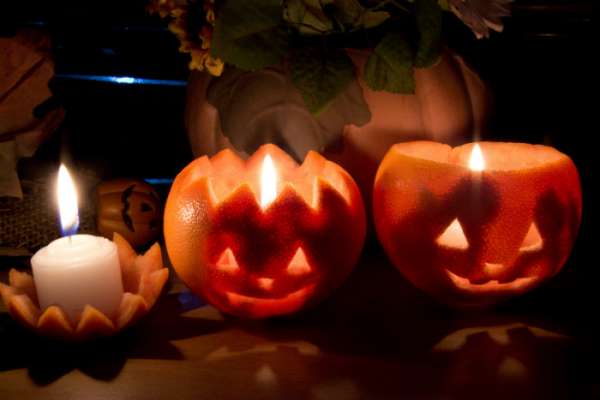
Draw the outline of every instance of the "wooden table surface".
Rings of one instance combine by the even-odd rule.
[[[594,362],[598,349],[581,327],[579,314],[571,311],[572,304],[564,301],[565,291],[576,291],[562,274],[550,284],[534,293],[490,311],[469,314],[454,312],[440,306],[410,286],[388,262],[379,248],[370,245],[350,279],[329,299],[313,309],[296,316],[265,321],[242,321],[224,316],[191,294],[174,277],[168,290],[148,316],[135,327],[114,338],[78,346],[68,346],[40,339],[24,331],[0,307],[0,399],[203,399],[465,399],[501,399],[600,398],[599,368]],[[6,267],[0,270],[6,276]]]

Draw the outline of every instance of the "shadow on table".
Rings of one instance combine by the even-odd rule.
[[[345,285],[328,301],[312,310],[295,316],[265,321],[229,321],[231,326],[257,338],[243,344],[238,339],[222,342],[222,347],[207,357],[212,368],[228,371],[228,378],[254,383],[257,390],[269,382],[271,392],[283,387],[295,387],[300,398],[352,398],[398,396],[413,398],[560,398],[572,396],[583,388],[579,374],[581,354],[587,352],[587,345],[576,340],[572,321],[560,312],[547,297],[557,293],[539,294],[540,298],[519,300],[497,309],[476,313],[457,313],[440,306],[415,289],[385,262],[371,263],[368,258]],[[377,254],[374,260],[384,260],[381,254]],[[233,371],[239,375],[230,376]]]
[[[180,315],[188,310],[181,300],[181,294],[177,293],[163,296],[152,311],[136,326],[114,337],[99,339],[79,344],[59,342],[37,336],[16,324],[7,313],[0,313],[0,341],[3,347],[0,359],[0,371],[27,368],[30,377],[38,385],[48,385],[71,371],[76,369],[97,380],[109,381],[117,377],[128,359],[133,358],[169,360],[176,360],[184,358],[179,350],[171,344],[172,340],[182,339],[199,336],[217,331],[223,328],[223,322],[190,318]]]
[[[171,384],[158,385],[165,394],[175,385],[183,392],[211,398],[235,398],[241,393],[253,393],[251,397],[274,398],[354,399],[363,398],[529,398],[579,397],[585,383],[598,379],[589,368],[595,361],[592,343],[578,339],[571,304],[556,294],[571,295],[556,288],[544,289],[497,309],[479,313],[457,313],[438,305],[408,283],[388,264],[380,249],[366,252],[358,269],[334,295],[319,306],[293,316],[262,321],[246,321],[230,318],[219,319],[194,296],[184,291],[163,296],[149,315],[134,328],[116,337],[80,346],[62,346],[36,338],[16,326],[6,314],[0,314],[0,340],[4,345],[0,370],[27,368],[32,379],[37,385],[48,385],[75,368],[97,380],[110,381],[118,376],[128,359],[186,360],[168,373]],[[163,379],[164,370],[157,368],[154,375],[147,379]]]

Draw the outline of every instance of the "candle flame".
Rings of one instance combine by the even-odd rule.
[[[271,156],[267,154],[264,158],[261,171],[260,182],[260,204],[263,209],[267,207],[277,196],[277,173]]]
[[[485,161],[480,147],[479,144],[475,144],[472,150],[469,162],[469,168],[474,171],[483,171],[485,168]]]
[[[72,235],[77,231],[79,224],[77,192],[76,194],[75,186],[67,168],[61,163],[58,174],[57,193],[61,226],[61,228],[63,235]]]

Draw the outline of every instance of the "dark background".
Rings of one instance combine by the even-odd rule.
[[[0,35],[9,36],[19,28],[32,27],[47,30],[52,36],[57,76],[50,84],[57,99],[69,113],[62,134],[62,142],[79,161],[104,162],[111,158],[106,174],[172,177],[191,157],[183,128],[183,115],[188,56],[177,52],[178,42],[158,17],[144,13],[145,0],[105,0],[93,6],[86,2],[37,0],[12,2],[3,5],[0,15]],[[591,174],[591,146],[587,143],[595,134],[592,122],[596,77],[594,22],[594,0],[518,0],[513,3],[513,17],[506,20],[503,34],[493,33],[488,40],[476,40],[468,28],[450,14],[445,22],[449,46],[460,52],[490,86],[495,100],[494,111],[487,134],[490,138],[552,144],[573,157],[583,175]],[[166,80],[164,85],[122,84],[89,80],[108,76],[143,78]]]
[[[66,142],[78,159],[97,162],[111,158],[110,169],[122,174],[149,176],[173,176],[191,157],[183,129],[182,120],[188,57],[177,52],[178,42],[160,18],[144,13],[145,0],[103,1],[92,7],[84,1],[15,1],[4,5],[0,17],[0,35],[9,36],[18,29],[28,27],[44,29],[52,35],[57,77],[50,83],[57,99],[66,109],[69,115],[63,129],[68,131]],[[452,15],[446,19],[445,28],[449,34],[449,45],[461,53],[492,88],[495,105],[488,132],[491,138],[553,144],[573,157],[581,170],[589,167],[591,146],[585,145],[595,130],[592,122],[596,74],[593,0],[521,0],[513,3],[513,17],[505,20],[505,31],[501,34],[493,33],[489,40],[476,40],[470,31]],[[166,80],[164,85],[121,84],[88,80],[108,76],[143,78]]]
[[[56,162],[61,154],[68,154],[75,165],[90,166],[104,177],[129,176],[148,178],[171,178],[192,159],[183,127],[183,116],[187,74],[187,56],[177,53],[178,42],[159,18],[146,15],[144,11],[145,1],[106,0],[101,2],[41,1],[13,1],[0,6],[0,35],[10,36],[20,28],[37,28],[46,30],[51,34],[56,65],[56,76],[51,83],[56,102],[67,110],[66,120],[57,134],[40,148],[35,158]],[[555,285],[560,285],[565,290],[553,291],[553,298],[545,299],[558,315],[576,320],[583,336],[594,341],[598,318],[600,269],[596,253],[598,236],[593,231],[597,219],[595,187],[597,183],[598,164],[595,146],[597,131],[597,75],[595,23],[595,5],[593,0],[534,0],[516,1],[513,8],[513,17],[505,20],[505,31],[486,40],[476,40],[470,31],[451,15],[444,27],[449,31],[449,45],[464,55],[490,86],[494,95],[494,110],[487,132],[487,139],[551,144],[572,157],[580,171],[584,195],[584,209],[582,229],[571,259]],[[161,85],[121,84],[96,80],[108,76],[128,77],[164,80]],[[586,357],[590,361],[597,350],[594,346]]]
[[[0,35],[10,36],[21,28],[39,28],[51,33],[57,74],[50,84],[57,103],[67,110],[67,117],[59,132],[38,151],[37,158],[57,161],[60,154],[68,154],[75,164],[90,165],[104,177],[131,176],[146,178],[171,178],[192,158],[183,127],[188,57],[177,52],[178,42],[158,17],[145,14],[145,0],[107,0],[90,5],[87,1],[14,1],[3,5],[0,14]],[[521,0],[513,2],[513,17],[505,19],[504,33],[492,33],[490,40],[476,40],[468,28],[450,14],[445,22],[449,45],[462,54],[492,89],[494,105],[486,137],[495,140],[508,140],[551,144],[572,157],[580,170],[585,196],[582,241],[594,240],[590,227],[595,217],[593,190],[597,171],[594,141],[599,127],[595,120],[597,77],[595,22],[595,5],[593,0]],[[96,80],[112,76],[164,80],[163,84],[121,84]],[[580,268],[598,276],[595,258],[588,258]],[[573,255],[579,260],[582,244]]]

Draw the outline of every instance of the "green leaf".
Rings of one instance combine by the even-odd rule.
[[[417,28],[419,35],[419,40],[415,60],[415,66],[419,68],[423,68],[432,66],[438,61],[442,51],[442,12],[437,0],[416,0],[416,18]]]
[[[325,14],[319,0],[285,0],[283,3],[283,16],[284,20],[297,29],[301,33],[309,35],[321,34],[333,30],[333,26],[332,22]]]
[[[371,11],[362,6],[358,0],[335,0],[332,5],[334,11],[333,14],[338,22],[348,30],[351,30],[363,28],[371,28],[381,24],[391,16],[387,11]]]
[[[389,12],[383,11],[366,11],[362,17],[362,25],[366,28],[372,28],[377,26],[381,24],[387,20],[390,16]]]
[[[360,24],[360,20],[362,16],[365,11],[364,7],[360,4],[358,0],[335,0],[331,6],[332,13],[335,18],[343,27],[348,28],[356,26]]]
[[[362,6],[358,0],[283,0],[283,18],[290,25],[297,29],[300,33],[308,35],[329,34],[336,31],[340,32],[351,31],[364,28],[371,28],[379,25],[389,18],[390,14],[385,11],[371,11]]]
[[[364,78],[368,86],[372,89],[378,91],[386,91],[394,93],[409,94],[414,94],[415,86],[413,71],[413,53],[410,45],[407,39],[401,32],[395,31],[389,31],[382,39],[368,59],[364,71]]]
[[[215,24],[211,46],[211,54],[227,63],[234,65],[245,70],[256,70],[279,63],[287,50],[287,40],[283,25],[282,14],[280,0],[254,0],[250,1],[236,0],[227,0],[222,2]]]
[[[299,51],[292,57],[291,74],[292,81],[302,95],[304,102],[311,113],[318,114],[327,108],[332,100],[343,91],[354,78],[354,66],[351,60],[344,50],[338,49],[333,49],[329,51],[321,51],[310,48]]]

